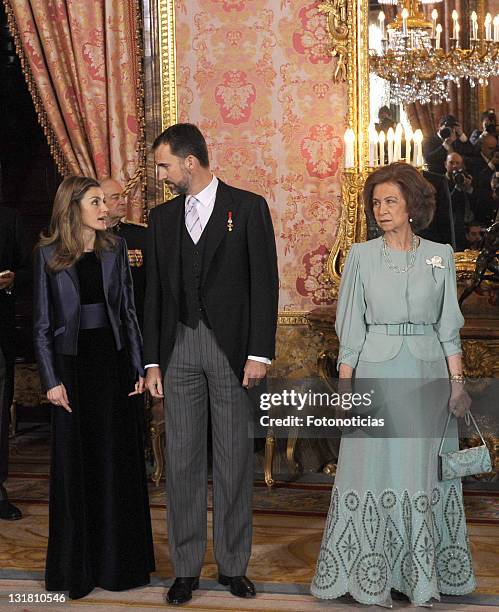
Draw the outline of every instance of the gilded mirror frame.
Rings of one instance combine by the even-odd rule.
[[[369,57],[368,40],[369,0],[324,0],[319,6],[320,11],[326,14],[331,42],[331,54],[337,58],[333,76],[334,81],[346,81],[347,89],[347,105],[346,128],[351,128],[356,136],[354,147],[354,168],[342,171],[342,209],[336,237],[332,245],[327,265],[328,272],[333,282],[332,297],[336,297],[340,282],[345,258],[352,244],[367,240],[367,226],[362,199],[362,189],[369,172],[368,165],[369,93]],[[463,281],[472,278],[478,251],[455,252],[455,257],[458,280]],[[479,97],[479,108],[486,108],[487,104],[486,88],[480,88]],[[481,23],[485,14],[485,0],[478,0],[478,15]]]

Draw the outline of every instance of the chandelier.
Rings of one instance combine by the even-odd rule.
[[[403,8],[396,19],[385,27],[385,15],[381,10],[378,19],[382,42],[381,52],[370,50],[370,67],[377,75],[390,83],[390,93],[392,101],[396,104],[405,104],[413,102],[438,104],[443,101],[450,101],[446,83],[453,82],[459,87],[462,79],[467,79],[471,87],[488,84],[488,79],[499,74],[499,14],[493,18],[488,12],[484,22],[484,35],[479,36],[478,19],[477,14],[474,10],[469,17],[470,32],[469,45],[465,47],[458,13],[454,10],[452,14],[452,35],[450,39],[450,49],[446,50],[442,48],[442,27],[438,20],[438,11],[433,9],[430,22],[421,10],[421,2],[417,0],[378,0],[380,4],[398,4]],[[443,0],[424,0],[424,4],[436,4]]]

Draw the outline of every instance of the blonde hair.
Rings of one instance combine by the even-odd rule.
[[[69,176],[63,180],[58,189],[55,197],[48,234],[41,233],[38,246],[55,245],[54,257],[47,264],[50,271],[55,272],[71,267],[80,259],[84,251],[83,228],[81,217],[81,200],[89,189],[95,187],[101,188],[99,182],[92,178],[81,176]],[[94,250],[99,258],[102,251],[112,249],[116,242],[115,236],[106,231],[96,231]]]

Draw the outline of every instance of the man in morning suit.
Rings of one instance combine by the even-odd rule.
[[[133,222],[126,219],[127,209],[126,199],[123,195],[123,188],[119,182],[111,178],[99,181],[105,197],[105,202],[108,209],[108,228],[126,240],[129,261],[132,275],[134,294],[134,299],[138,322],[142,332],[143,324],[146,274],[145,269],[145,252],[147,225],[142,223]]]
[[[193,590],[197,589],[206,546],[207,494],[207,421],[211,414],[213,447],[213,538],[220,583],[229,587],[232,594],[242,597],[255,596],[254,586],[245,575],[251,551],[252,521],[253,440],[247,434],[252,408],[246,390],[263,379],[274,356],[278,297],[277,257],[272,222],[267,203],[261,196],[229,186],[214,176],[210,169],[206,142],[198,128],[191,124],[176,124],[164,131],[153,144],[158,175],[178,197],[152,210],[149,221],[147,252],[148,258],[144,334],[144,358],[147,369],[146,386],[154,397],[165,396],[166,480],[169,548],[176,579],[167,594],[167,603],[181,604],[191,599]]]
[[[9,502],[7,492],[4,485],[8,475],[8,458],[9,454],[8,441],[9,415],[14,389],[15,346],[15,286],[19,280],[19,274],[27,275],[24,234],[22,228],[20,216],[16,210],[0,206],[0,519],[9,520],[16,520],[22,518],[21,511]]]

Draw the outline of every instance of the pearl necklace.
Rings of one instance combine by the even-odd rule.
[[[416,257],[416,253],[418,245],[418,241],[417,237],[414,233],[412,239],[412,244],[411,248],[408,252],[410,255],[409,263],[405,266],[400,267],[394,264],[389,253],[387,244],[384,235],[382,237],[382,252],[389,269],[397,273],[405,273],[409,271],[414,265]]]

